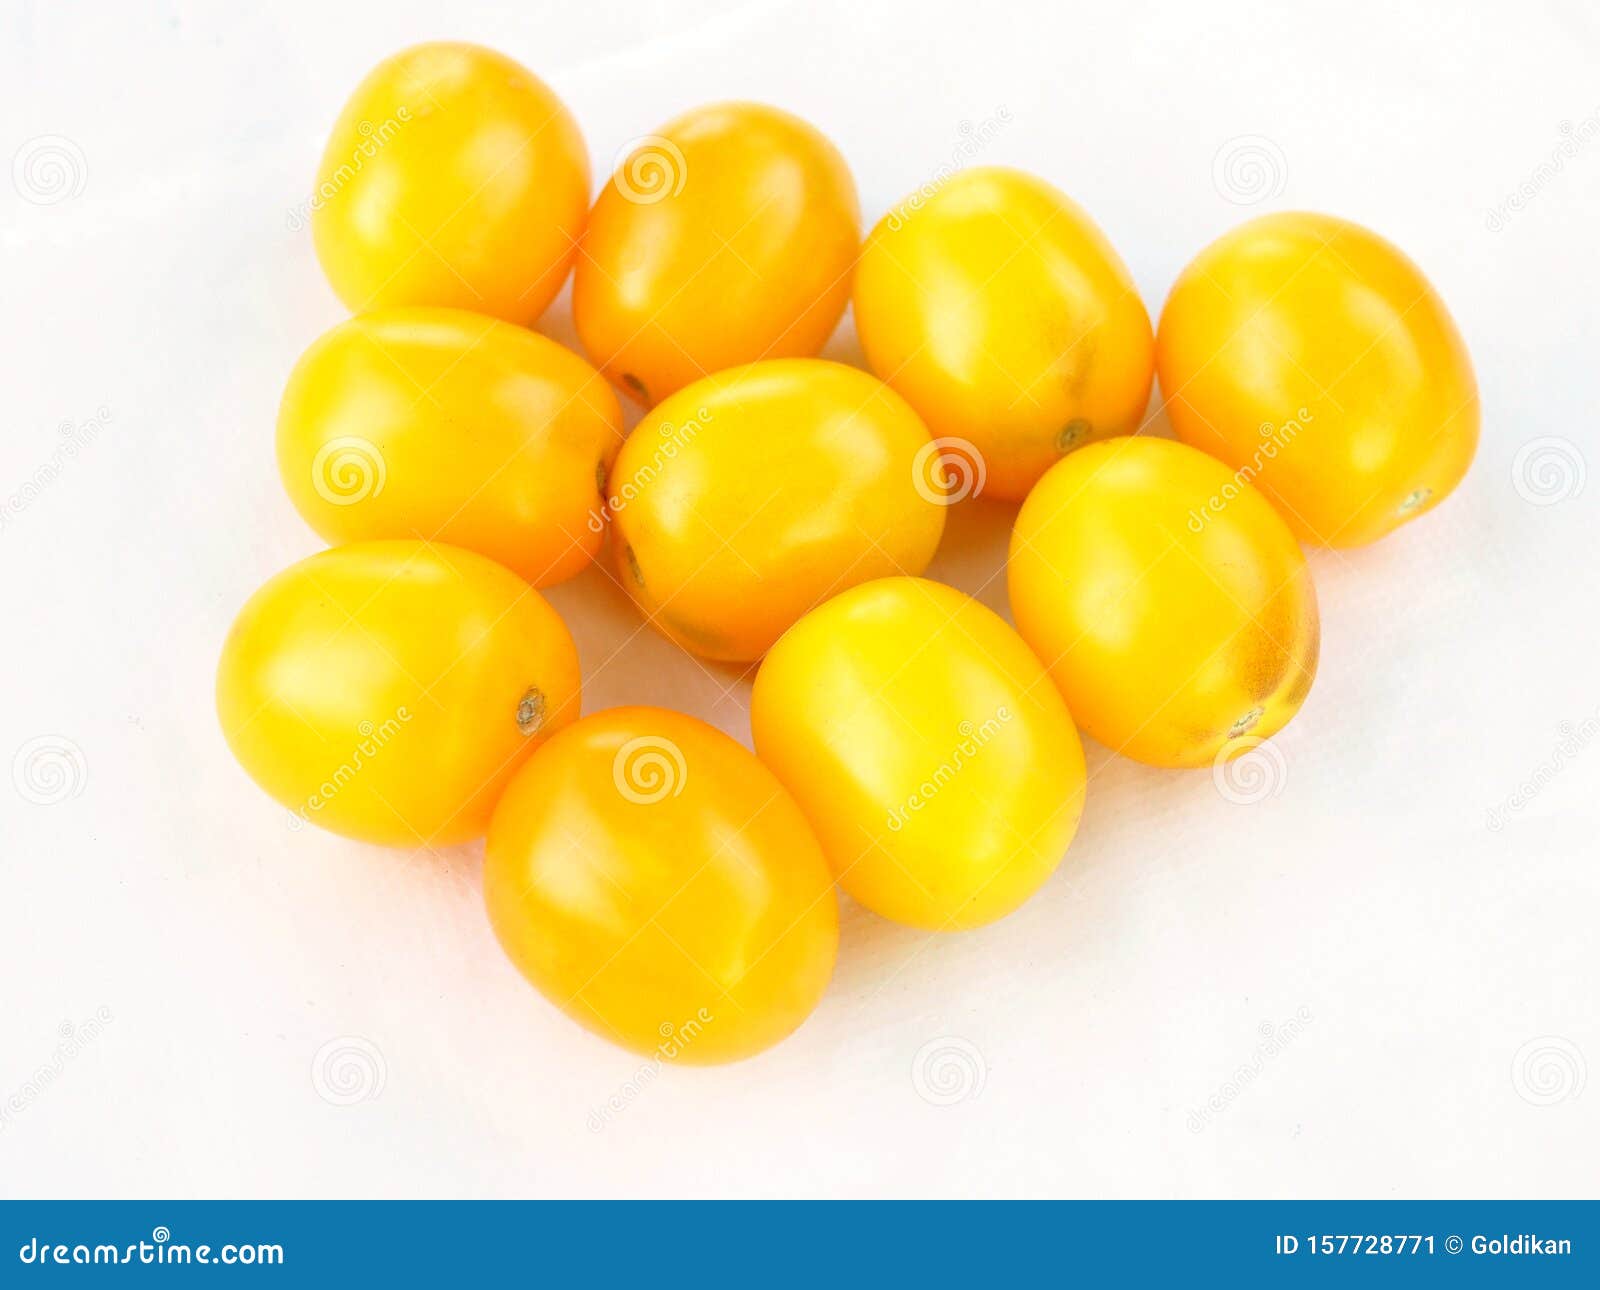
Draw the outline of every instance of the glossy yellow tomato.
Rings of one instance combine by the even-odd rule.
[[[1090,445],[1053,467],[1022,506],[1013,532],[1008,569],[1010,601],[1019,632],[1046,666],[1079,725],[1100,742],[1139,761],[1162,766],[1198,766],[1237,755],[1282,727],[1301,706],[1314,677],[1320,642],[1315,592],[1303,555],[1286,525],[1262,496],[1210,456],[1170,440],[1136,437]]]
[[[412,537],[440,540],[488,555],[539,587],[577,574],[600,548],[603,531],[603,485],[622,438],[622,412],[615,394],[596,370],[569,350],[536,333],[481,315],[436,307],[378,310],[338,325],[313,344],[295,367],[282,401],[278,424],[278,461],[285,486],[299,511],[319,534],[334,544],[366,539]]]
[[[854,291],[855,321],[869,366],[916,407],[936,438],[959,441],[949,446],[952,468],[968,473],[967,490],[1018,501],[1055,461],[1084,442],[1137,430],[1149,398],[1154,358],[1149,318],[1127,269],[1096,224],[1068,197],[1035,176],[1004,168],[980,167],[959,172],[930,192],[912,194],[876,225],[862,250]]]
[[[652,404],[704,375],[758,359],[815,355],[832,333],[849,299],[850,275],[860,238],[859,211],[853,179],[842,156],[814,127],[784,111],[757,103],[724,103],[694,109],[637,142],[594,203],[575,272],[573,305],[576,327],[591,358],[640,402]]]
[[[812,1012],[831,978],[838,941],[837,901],[819,845],[794,801],[766,768],[736,741],[694,718],[655,707],[624,707],[593,714],[555,736],[531,758],[506,791],[491,823],[484,874],[485,899],[494,929],[513,962],[543,994],[584,1026],[632,1050],[690,1064],[726,1062],[749,1056],[785,1038]]]
[[[311,225],[318,255],[335,292],[353,312],[394,305],[438,305],[470,309],[519,323],[533,323],[562,287],[587,216],[590,177],[586,147],[573,116],[546,84],[506,56],[469,43],[437,42],[410,47],[377,65],[345,104],[325,148],[311,202]]]
[[[943,531],[945,494],[926,430],[916,415],[892,390],[864,372],[820,359],[788,359],[751,364],[697,382],[661,404],[631,433],[613,467],[608,493],[618,577],[656,628],[691,652],[726,661],[754,661],[812,605],[844,588],[891,573],[920,573],[931,560]]]
[[[1360,226],[1324,214],[1272,214],[1239,226],[1206,248],[1181,274],[1162,312],[1157,347],[1160,382],[1168,413],[1179,437],[1241,471],[1273,501],[1302,541],[1337,547],[1362,546],[1438,504],[1460,481],[1472,461],[1479,433],[1479,400],[1469,355],[1441,299],[1417,267],[1392,245]]]
[[[1037,659],[1006,622],[971,597],[931,580],[896,576],[855,587],[816,608],[786,633],[762,663],[753,690],[751,716],[757,753],[788,788],[811,821],[842,887],[862,904],[895,921],[935,930],[973,928],[1011,912],[1037,890],[1063,857],[1081,816],[1085,782],[1084,757],[1072,719]]]
[[[334,548],[295,564],[263,585],[240,611],[224,646],[217,679],[217,705],[222,727],[235,756],[260,786],[301,819],[356,839],[402,846],[440,846],[482,836],[501,788],[545,736],[577,718],[580,686],[576,648],[562,620],[540,595],[508,570],[468,550],[414,541],[381,541]]]

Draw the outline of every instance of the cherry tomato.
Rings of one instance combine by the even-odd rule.
[[[485,899],[495,932],[515,965],[544,995],[579,1023],[631,1050],[691,1064],[726,1062],[749,1056],[785,1038],[812,1012],[830,980],[838,943],[837,900],[818,843],[793,800],[767,769],[737,742],[695,718],[657,708],[624,706],[589,716],[555,736],[534,755],[508,787],[491,824],[484,873]]]
[[[576,648],[562,620],[540,595],[506,569],[465,549],[413,541],[382,541],[334,548],[294,565],[265,583],[241,610],[224,645],[217,681],[217,706],[224,733],[236,757],[260,786],[300,818],[346,836],[391,845],[440,846],[482,836],[501,788],[545,736],[576,719],[581,696]]]
[[[808,123],[776,108],[754,103],[724,103],[697,108],[638,141],[599,196],[590,216],[574,278],[573,308],[576,327],[589,354],[608,376],[649,406],[704,375],[758,359],[814,355],[822,348],[844,312],[860,236],[859,211],[854,183],[844,159],[827,139]]]
[[[310,220],[318,256],[336,293],[353,312],[394,305],[456,306],[531,325],[560,290],[586,221],[589,192],[588,152],[575,120],[549,87],[513,60],[491,50],[464,43],[434,42],[408,48],[379,64],[353,93],[335,124],[320,164]]]
[[[937,549],[945,521],[938,466],[925,428],[909,406],[885,385],[859,370],[817,359],[788,359],[753,364],[705,378],[662,403],[631,433],[613,467],[609,489],[618,577],[656,627],[687,650],[723,661],[754,661],[807,610],[832,593],[885,574],[922,572]]]
[[[1281,728],[1300,707],[1312,683],[1318,655],[1319,623],[1314,589],[1303,555],[1286,525],[1262,496],[1205,453],[1171,441],[1137,436],[1089,446],[1053,467],[1025,501],[1013,530],[1008,571],[1010,602],[1019,631],[1048,669],[1080,726],[1102,743],[1137,760],[1160,766],[1197,766],[1238,755]]]
[[[1242,224],[1206,248],[1180,275],[1162,312],[1157,349],[1161,388],[1177,436],[1229,464],[1268,496],[1302,541],[1345,548],[1369,543],[1437,505],[1461,481],[1474,455],[1479,433],[1479,400],[1469,355],[1442,301],[1418,268],[1395,247],[1358,225],[1324,215],[1284,212]]]
[[[969,472],[968,489],[1018,501],[1055,461],[1084,442],[1137,430],[1149,398],[1154,365],[1150,322],[1132,279],[1114,249],[1085,212],[1058,190],[1032,175],[1004,168],[978,167],[955,174],[926,197],[914,193],[880,221],[866,241],[856,273],[853,314],[869,367],[912,403],[937,439],[947,440],[953,468]]]
[[[1070,715],[1035,657],[1007,623],[975,600],[938,582],[897,576],[854,587],[812,611],[785,634],[760,666],[752,695],[751,717],[757,753],[794,795],[815,828],[838,881],[855,899],[887,918],[929,929],[971,928],[997,919],[1021,905],[1055,869],[1076,830],[1083,806],[1085,771],[1081,745]]]
[[[616,396],[598,372],[577,356],[544,336],[480,315],[437,307],[382,310],[339,324],[310,347],[290,377],[278,418],[278,459],[284,484],[297,508],[317,532],[331,543],[390,537],[435,538],[488,555],[538,587],[558,582],[583,569],[602,544],[603,482],[622,440],[622,412]]]

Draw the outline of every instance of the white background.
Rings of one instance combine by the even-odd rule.
[[[0,1195],[841,1195],[1233,1196],[1595,1195],[1600,1121],[1597,575],[1595,371],[1600,345],[1600,137],[1550,167],[1563,142],[1600,129],[1600,25],[1583,3],[1246,5],[663,3],[53,4],[0,2],[0,149],[6,161],[59,135],[66,178],[0,176],[3,228],[0,588]],[[1126,258],[1153,316],[1185,261],[1234,222],[1271,209],[1318,208],[1366,222],[1408,249],[1450,303],[1473,352],[1482,389],[1485,437],[1467,481],[1443,507],[1372,549],[1312,554],[1325,628],[1320,676],[1302,713],[1280,737],[1279,792],[1251,805],[1225,800],[1208,772],[1154,771],[1092,747],[1086,821],[1057,877],[1018,915],[981,932],[931,938],[846,908],[838,976],[812,1021],[779,1049],[734,1068],[666,1070],[635,1099],[622,1094],[641,1061],[575,1028],[522,982],[495,946],[480,908],[478,846],[418,858],[285,827],[285,816],[231,761],[211,711],[214,664],[230,618],[259,581],[319,546],[279,489],[272,446],[277,397],[296,354],[342,314],[290,213],[305,202],[323,138],[345,96],[375,61],[407,43],[443,35],[494,44],[538,71],[573,107],[602,174],[621,145],[697,102],[755,96],[803,113],[836,141],[853,165],[869,222],[951,160],[973,126],[1010,114],[977,160],[1035,169],[1086,205]],[[593,572],[552,592],[581,642],[588,711],[632,700],[682,707],[747,740],[748,682],[675,653]],[[961,507],[933,572],[1004,610],[1005,507]],[[22,771],[39,743],[76,749],[58,802]],[[1248,135],[1267,173],[1231,179],[1216,158]],[[541,327],[571,341],[565,296]],[[858,358],[848,319],[827,352]],[[615,1094],[625,1108],[596,1132],[592,1115]]]

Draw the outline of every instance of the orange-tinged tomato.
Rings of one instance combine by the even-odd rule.
[[[320,164],[310,218],[317,253],[333,289],[353,312],[394,305],[437,305],[469,309],[530,325],[561,289],[587,218],[589,175],[587,149],[574,118],[549,87],[516,62],[492,50],[464,43],[436,42],[410,47],[379,64],[355,90],[335,124]]]
[[[263,585],[240,611],[223,648],[215,692],[222,727],[235,756],[259,785],[302,820],[363,841],[414,847],[459,843],[483,834],[501,789],[545,736],[576,719],[581,697],[574,641],[554,609],[512,572],[469,550],[414,541],[381,541],[334,548],[295,564]]]
[[[1336,547],[1363,546],[1437,505],[1462,480],[1476,449],[1481,411],[1469,354],[1442,301],[1418,268],[1390,243],[1358,225],[1320,214],[1282,213],[1246,222],[1207,247],[1181,274],[1163,309],[1157,344],[1158,371],[1168,413],[1179,437],[1242,472],[1271,499],[1302,541]]]
[[[604,371],[642,403],[653,404],[704,375],[758,359],[815,355],[830,336],[845,308],[861,232],[855,185],[845,160],[825,137],[802,119],[770,106],[739,102],[704,106],[683,115],[638,142],[599,195],[589,218],[574,279],[573,307],[576,326],[588,353]]]
[[[1025,501],[1014,528],[1008,570],[1010,600],[1017,628],[1048,669],[1078,724],[1101,743],[1147,764],[1198,767],[1239,755],[1280,729],[1301,706],[1314,677],[1320,641],[1315,591],[1302,552],[1285,524],[1263,497],[1213,458],[1177,442],[1138,436],[1091,445],[1054,466]]]
[[[603,486],[624,434],[620,403],[600,374],[577,355],[541,335],[488,317],[457,310],[419,307],[376,311],[339,324],[314,343],[297,364],[283,398],[278,421],[278,460],[285,487],[303,517],[330,543],[405,537],[440,540],[488,555],[538,587],[558,582],[580,571],[598,551],[603,537]]]
[[[1085,782],[1083,751],[1067,707],[1022,639],[995,613],[957,590],[928,580],[896,576],[861,585],[822,604],[789,630],[763,661],[755,682],[750,713],[757,753],[791,791],[814,826],[839,883],[860,903],[895,921],[935,930],[973,928],[1011,912],[1035,892],[1062,859],[1081,815]]]
[[[617,575],[654,626],[689,651],[725,661],[758,659],[789,626],[824,597],[878,576],[922,572],[937,549],[944,523],[942,480],[925,427],[904,400],[865,372],[819,359],[786,359],[751,364],[698,381],[661,404],[630,435],[613,466],[609,494]]]
[[[544,995],[581,1024],[631,1050],[693,1065],[739,1060],[767,1048],[792,1032],[813,1011],[831,976],[838,943],[837,901],[821,850],[799,808],[768,770],[737,742],[695,718],[655,707],[623,707],[589,716],[555,736],[531,758],[505,792],[491,824],[484,873],[485,900],[496,935],[516,966]]]
[[[1062,455],[1085,442],[1137,430],[1149,399],[1154,366],[1150,321],[1127,269],[1095,223],[1064,194],[1032,175],[1004,168],[978,167],[955,174],[925,198],[916,193],[891,211],[872,231],[860,256],[854,291],[854,319],[870,367],[908,400],[946,447],[952,468],[963,472],[968,490],[1017,501]]]

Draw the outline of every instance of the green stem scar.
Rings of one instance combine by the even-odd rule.
[[[543,727],[546,713],[546,700],[542,691],[536,687],[530,687],[519,700],[516,710],[515,718],[519,731],[525,736],[533,736]]]

